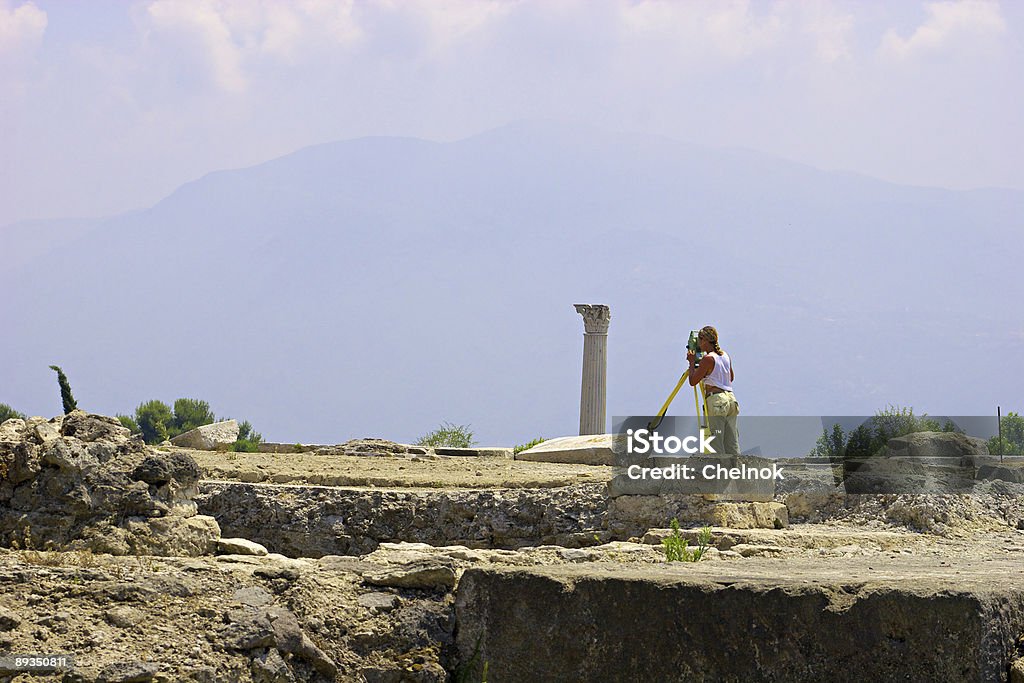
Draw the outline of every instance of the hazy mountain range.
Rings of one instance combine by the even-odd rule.
[[[744,414],[869,414],[891,402],[938,414],[961,415],[1024,409],[1024,331],[1018,263],[1024,241],[1024,192],[992,189],[966,192],[899,186],[848,173],[823,171],[748,151],[697,147],[662,138],[546,123],[521,123],[453,143],[380,137],[317,145],[251,168],[216,172],[183,186],[150,209],[101,220],[32,222],[3,227],[0,400],[29,413],[57,414],[61,405],[50,363],[64,366],[81,406],[104,413],[129,412],[146,398],[203,397],[221,414],[250,419],[267,439],[330,443],[361,435],[411,441],[445,420],[472,425],[483,442],[509,445],[577,430],[583,324],[572,303],[608,303],[613,311],[609,341],[609,415],[654,413],[683,370],[686,331],[714,323],[735,364],[737,394]],[[692,396],[681,395],[675,409],[692,412]]]

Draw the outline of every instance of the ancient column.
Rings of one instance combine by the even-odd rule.
[[[576,304],[574,309],[583,316],[585,326],[580,409],[580,435],[603,434],[606,429],[606,385],[607,363],[607,335],[610,319],[610,308],[606,305]]]

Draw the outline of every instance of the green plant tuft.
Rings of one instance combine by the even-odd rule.
[[[416,445],[424,447],[436,447],[469,448],[476,444],[473,438],[474,435],[469,425],[460,425],[444,422],[439,428],[427,434],[419,439]]]
[[[544,442],[546,439],[542,437],[539,437],[527,443],[515,446],[513,450],[514,455],[519,453],[530,449]]]
[[[662,540],[667,562],[698,562],[703,558],[711,544],[712,531],[707,525],[699,530],[697,540],[697,548],[689,549],[689,540],[681,537],[680,526],[677,519],[673,518],[670,525],[672,532],[669,537]]]

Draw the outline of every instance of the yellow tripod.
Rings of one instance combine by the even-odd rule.
[[[670,405],[688,378],[689,370],[685,370],[677,384],[655,417],[648,425],[648,430],[652,431],[657,428],[667,412]],[[707,429],[709,424],[707,410],[706,397],[702,406],[701,398],[705,397],[704,382],[700,381],[698,391],[698,385],[694,385],[694,393],[696,413],[698,420],[698,427]]]

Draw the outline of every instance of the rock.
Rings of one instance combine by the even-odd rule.
[[[0,631],[9,631],[18,627],[21,623],[21,618],[12,610],[4,606],[0,606]]]
[[[996,479],[1016,483],[1024,483],[1024,468],[1020,467],[1010,467],[994,465],[983,465],[978,467],[976,475],[976,479]]]
[[[254,575],[269,579],[284,579],[290,581],[298,580],[301,571],[296,567],[292,566],[284,566],[277,564],[271,564],[273,565],[261,566],[253,571]]]
[[[81,442],[90,443],[99,441],[111,443],[121,443],[131,438],[131,432],[126,428],[115,418],[89,413],[79,410],[75,410],[63,417],[60,424],[60,434],[65,437],[72,437]]]
[[[603,482],[552,488],[491,490],[371,490],[359,488],[287,486],[288,496],[282,495],[282,487],[271,485],[205,481],[200,484],[199,506],[203,513],[217,517],[225,535],[247,538],[290,556],[315,558],[327,555],[364,555],[374,551],[380,543],[397,540],[426,542],[434,546],[457,544],[473,548],[489,547],[512,548],[551,542],[574,547],[593,543],[593,536],[602,532],[609,502],[603,494]],[[656,520],[624,538],[667,523],[670,517]]]
[[[450,447],[434,447],[434,453],[438,455],[470,457],[489,457],[507,459],[513,459],[513,449],[509,448],[491,447],[458,448]]]
[[[0,423],[0,441],[12,443],[16,443],[22,440],[22,434],[27,427],[26,422],[19,418],[12,418]]]
[[[398,603],[398,598],[395,594],[387,593],[373,592],[360,595],[357,599],[357,603],[361,606],[373,612],[377,613],[388,612],[394,609]]]
[[[1012,664],[1010,670],[1009,683],[1024,683],[1024,658],[1018,658]]]
[[[878,576],[867,562],[854,559],[826,564],[783,564],[786,560],[744,560],[652,567],[569,564],[532,568],[472,568],[463,573],[456,596],[456,650],[471,680],[479,680],[486,662],[487,680],[744,681],[1005,681],[1017,640],[1024,629],[1024,598],[1019,591],[1019,568],[1005,561],[995,573],[990,563],[958,566],[963,571],[943,573],[937,560],[929,560],[928,568],[907,574],[900,563]]]
[[[610,531],[625,536],[642,536],[648,529],[662,528],[673,519],[677,519],[682,526],[710,526],[740,529],[759,528],[774,529],[788,526],[788,510],[784,504],[773,502],[720,502],[706,499],[700,496],[673,495],[647,496],[630,495],[614,498],[609,503],[608,522]]]
[[[219,634],[220,641],[229,649],[245,651],[258,648],[271,647],[275,646],[275,635],[270,619],[265,611],[246,607],[230,610],[226,616],[228,623]]]
[[[201,450],[215,450],[220,446],[227,446],[232,444],[238,439],[239,427],[237,421],[232,419],[201,426],[172,438],[171,443],[176,446]]]
[[[254,658],[251,663],[251,672],[253,683],[294,683],[295,678],[287,664],[276,649],[269,649],[267,652]]]
[[[616,436],[612,434],[572,436],[550,439],[515,455],[516,460],[537,462],[570,463],[593,465],[612,465],[614,461],[613,440]]]
[[[989,454],[986,442],[982,439],[954,432],[918,432],[890,439],[876,457],[926,457],[935,458],[958,457]]]
[[[97,683],[145,683],[153,680],[159,671],[159,665],[147,662],[132,661],[114,663],[103,668],[96,679]]]
[[[120,628],[130,628],[135,626],[141,622],[144,618],[144,614],[137,609],[124,605],[109,608],[104,615],[108,622]]]
[[[384,567],[377,570],[371,570],[364,573],[362,578],[366,584],[379,586],[436,590],[450,590],[455,586],[456,578],[454,567],[450,560],[439,558],[434,558],[429,560],[422,560],[400,565]]]
[[[781,555],[784,551],[783,547],[768,545],[756,545],[741,543],[732,547],[731,551],[736,553],[742,557],[771,556]]]
[[[220,538],[217,542],[217,553],[222,554],[248,555],[257,556],[265,556],[269,553],[265,546],[243,538]]]
[[[405,456],[409,454],[408,446],[383,439],[369,438],[352,440],[339,445],[318,447],[315,452],[324,455],[374,456]]]
[[[270,593],[257,586],[249,586],[240,588],[234,592],[232,599],[242,604],[254,607],[263,607],[272,604],[273,598]]]
[[[0,464],[5,465],[6,476],[0,484],[0,545],[51,549],[73,549],[115,554],[152,554],[185,556],[209,553],[220,530],[213,518],[198,516],[194,499],[200,470],[192,458],[183,453],[166,454],[149,448],[113,418],[75,411],[51,422],[39,418],[5,423],[0,441]]]
[[[282,652],[290,653],[304,659],[314,666],[317,671],[327,678],[333,679],[337,672],[336,665],[327,655],[314,644],[301,628],[295,615],[291,612],[282,608],[268,608],[266,612],[273,626],[277,648]]]

